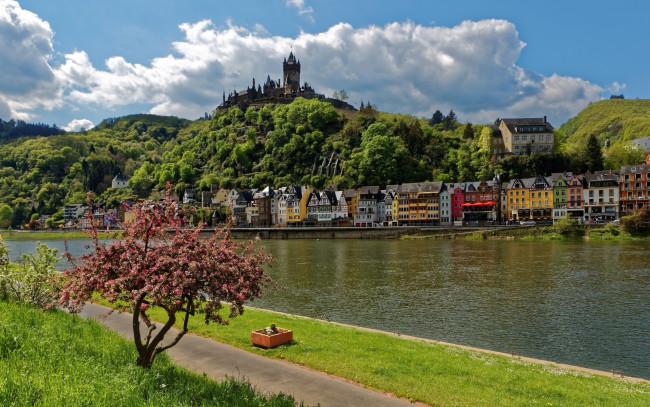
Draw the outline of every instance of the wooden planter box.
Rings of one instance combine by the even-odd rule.
[[[251,332],[251,340],[254,345],[260,346],[266,348],[271,348],[275,347],[291,342],[293,338],[293,332],[290,330],[278,328],[278,332],[271,335],[264,334],[265,330],[263,329]]]

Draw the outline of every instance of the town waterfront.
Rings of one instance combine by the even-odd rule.
[[[608,371],[612,369],[624,371],[625,375],[650,378],[650,362],[648,358],[650,323],[650,256],[646,242],[615,242],[425,241],[378,240],[263,240],[263,244],[277,259],[269,273],[284,289],[267,291],[264,298],[251,304],[274,310],[488,349]],[[22,253],[34,251],[35,242],[7,241],[14,262]],[[88,242],[84,240],[70,240],[69,247],[72,253],[80,253]],[[50,247],[63,248],[63,241],[46,241]]]

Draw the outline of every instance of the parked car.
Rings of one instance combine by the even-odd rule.
[[[536,222],[534,221],[520,221],[520,225],[525,226],[531,226],[536,225]]]

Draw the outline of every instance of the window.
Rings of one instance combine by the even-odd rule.
[[[527,141],[527,137],[526,135],[522,135],[521,137],[522,141]]]
[[[519,136],[517,135],[516,134],[513,138],[514,141],[519,141]]]
[[[535,141],[535,136],[533,135],[531,135],[530,138],[531,141]]]
[[[551,141],[552,139],[552,135],[547,135],[546,138],[547,141]]]

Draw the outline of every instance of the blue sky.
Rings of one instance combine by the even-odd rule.
[[[281,77],[281,61],[292,49],[302,64],[301,80],[309,82],[317,91],[329,96],[336,90],[346,89],[352,104],[369,101],[384,111],[428,117],[436,110],[454,110],[462,122],[487,123],[498,117],[547,117],[556,128],[591,102],[622,92],[626,98],[649,98],[650,86],[647,75],[650,57],[646,44],[650,37],[650,1],[489,1],[475,0],[437,1],[241,0],[237,1],[111,0],[0,0],[0,119],[12,117],[75,129],[92,126],[105,118],[143,112],[197,118],[220,104],[222,92],[247,88],[254,76],[259,84],[269,74],[274,80]]]

